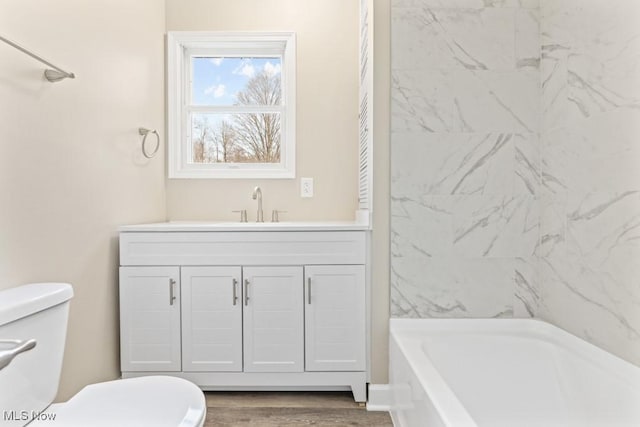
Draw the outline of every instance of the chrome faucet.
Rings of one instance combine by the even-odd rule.
[[[254,200],[258,200],[257,217],[256,222],[264,222],[263,216],[262,199],[262,192],[259,186],[256,186],[253,191],[252,198]]]

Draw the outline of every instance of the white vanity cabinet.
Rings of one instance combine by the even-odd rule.
[[[205,390],[329,390],[352,389],[356,401],[365,401],[368,378],[366,296],[365,272],[367,232],[359,230],[286,231],[190,231],[167,229],[154,230],[124,226],[120,235],[120,260],[121,369],[123,377],[161,374],[177,376],[191,380]]]
[[[337,266],[305,266],[305,366],[307,371],[358,371],[365,370],[365,350],[366,346],[365,333],[365,268],[361,265],[351,265]]]
[[[179,280],[179,267],[121,267],[120,272],[120,316],[121,366],[123,371],[181,371],[181,346]]]
[[[263,267],[243,267],[244,298],[243,334],[244,340],[244,372],[304,372],[304,314],[302,301],[303,295],[302,281],[303,277],[303,268],[298,266],[293,267],[281,266],[267,266]]]
[[[181,267],[182,322],[182,369],[186,372],[212,371],[227,372],[242,372],[242,310],[241,291],[242,269],[238,267]]]
[[[181,267],[182,323],[182,371],[189,372],[304,372],[304,316],[302,302],[302,267],[267,266],[263,267]]]

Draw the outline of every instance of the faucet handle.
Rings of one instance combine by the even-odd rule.
[[[274,209],[272,212],[272,215],[271,222],[275,222],[275,223],[279,222],[279,213],[286,213],[287,211],[282,210],[278,210]]]
[[[236,213],[240,213],[240,221],[241,223],[245,223],[248,222],[247,211],[248,210],[244,209],[242,210],[234,210],[231,212]]]

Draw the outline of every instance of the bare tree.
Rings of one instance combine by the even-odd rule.
[[[216,147],[219,151],[219,155],[215,160],[222,162],[235,162],[235,157],[237,157],[236,137],[236,133],[233,125],[225,120],[223,120],[215,131],[213,139]]]
[[[217,158],[217,153],[215,153],[215,147],[213,130],[206,115],[200,115],[194,117],[192,132],[193,163],[209,163],[213,161]],[[213,153],[211,152],[214,147]]]
[[[276,113],[238,113],[233,115],[231,120],[222,120],[218,125],[212,125],[206,115],[195,116],[193,124],[193,161],[197,163],[212,163],[216,162],[245,163],[257,162],[264,163],[276,163],[280,161],[280,116]],[[281,86],[279,74],[262,71],[250,79],[243,90],[237,94],[238,105],[256,106],[269,105],[279,105],[281,100]]]
[[[276,113],[246,113],[234,115],[233,119],[235,131],[235,144],[245,152],[247,162],[276,163],[280,161],[280,115]],[[281,101],[281,85],[280,74],[272,73],[263,70],[249,80],[244,90],[240,91],[237,96],[239,105],[279,105]]]

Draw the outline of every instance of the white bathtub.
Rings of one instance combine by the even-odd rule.
[[[640,426],[640,369],[556,327],[541,321],[524,319],[451,319],[392,319],[390,342],[390,381],[392,401],[391,410],[394,425],[398,427],[424,426],[429,427],[597,427]]]

